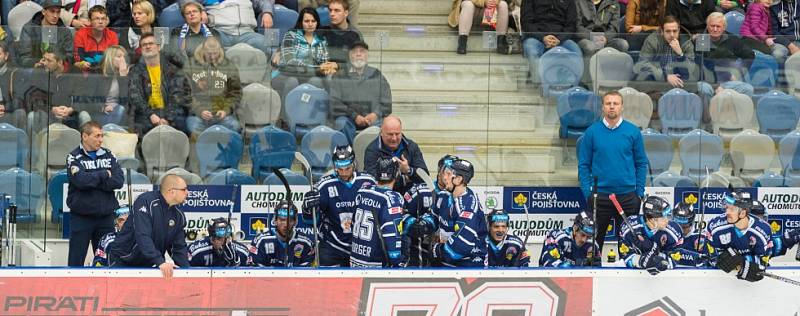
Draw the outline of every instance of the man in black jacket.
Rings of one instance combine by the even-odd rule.
[[[536,1],[523,1],[521,9],[521,23],[523,34],[523,52],[529,63],[530,77],[532,81],[538,82],[539,78],[536,72],[539,57],[546,51],[558,45],[581,55],[581,50],[573,40],[578,27],[576,2],[572,0],[538,0]]]
[[[364,171],[377,177],[378,161],[382,159],[397,157],[399,162],[400,175],[396,180],[394,184],[393,191],[403,194],[415,183],[420,183],[424,182],[416,175],[417,169],[422,169],[428,174],[427,166],[420,149],[416,143],[402,134],[402,122],[397,116],[391,115],[384,118],[381,128],[380,136],[378,137],[367,146],[364,161]]]
[[[113,154],[107,149],[101,147],[103,140],[103,133],[102,128],[98,123],[91,121],[81,126],[81,144],[67,156],[68,175],[69,183],[67,195],[67,204],[70,209],[70,234],[68,258],[68,266],[84,266],[88,243],[91,241],[93,252],[97,249],[100,239],[106,234],[114,231],[115,211],[119,206],[114,190],[122,188],[123,182],[123,173]]]
[[[131,214],[108,251],[110,267],[158,267],[161,271],[163,276],[168,279],[172,277],[173,270],[178,267],[189,267],[188,248],[185,239],[184,229],[187,223],[184,213],[176,207],[185,201],[188,194],[188,188],[186,182],[181,178],[175,175],[167,175],[162,180],[159,187],[160,191],[150,191],[139,196],[134,203]],[[169,253],[174,263],[167,262],[164,253]]]
[[[706,18],[713,12],[715,12],[715,0],[667,0],[666,16],[674,16],[683,28],[688,31],[691,35],[703,33],[706,29]]]

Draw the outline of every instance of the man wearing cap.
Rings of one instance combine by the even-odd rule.
[[[186,23],[179,28],[172,29],[168,52],[173,54],[182,58],[185,62],[192,58],[195,50],[209,37],[215,37],[219,38],[219,32],[202,22],[202,16],[204,9],[202,4],[193,0],[189,0],[181,4],[181,13]]]
[[[383,118],[391,113],[392,101],[391,90],[388,82],[379,70],[367,65],[369,45],[362,41],[354,42],[349,51],[349,63],[333,77],[330,87],[331,111],[331,117],[334,121],[335,128],[345,134],[352,145],[357,130],[362,130],[370,126],[379,126]]]
[[[20,66],[25,67],[32,67],[41,60],[45,52],[53,52],[61,56],[67,56],[67,63],[71,64],[73,48],[73,38],[72,34],[59,18],[62,8],[61,0],[43,0],[42,5],[43,8],[41,12],[35,14],[31,20],[24,25],[19,39],[19,43],[17,51]],[[57,28],[52,34],[47,27]]]

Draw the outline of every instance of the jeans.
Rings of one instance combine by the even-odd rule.
[[[204,130],[213,125],[221,125],[233,131],[238,133],[241,128],[239,123],[233,116],[229,115],[221,120],[216,118],[207,121],[197,116],[189,116],[186,120],[187,129],[193,134],[197,135],[201,134]]]
[[[530,79],[534,82],[540,82],[537,71],[538,67],[538,58],[547,50],[542,42],[535,38],[531,37],[524,40],[523,45],[523,55],[527,58],[529,66],[529,72]],[[567,40],[558,45],[570,51],[575,52],[581,55],[581,51],[578,45],[573,40]]]
[[[97,122],[102,126],[109,124],[115,124],[119,125],[123,122],[123,118],[126,112],[126,108],[118,104],[111,112],[107,113],[103,112],[99,113],[94,113],[90,114],[84,111],[79,114],[79,125],[81,126],[87,122],[93,120]]]
[[[250,32],[244,33],[237,35],[233,35],[220,32],[220,38],[224,47],[228,48],[238,43],[245,43],[261,51],[266,53],[268,52],[266,44],[264,35],[256,32]]]
[[[356,126],[354,121],[352,118],[345,116],[340,116],[335,118],[335,127],[334,129],[339,131],[343,133],[347,138],[349,143],[353,144],[356,133]],[[373,126],[380,126],[382,122],[382,118],[373,123]]]

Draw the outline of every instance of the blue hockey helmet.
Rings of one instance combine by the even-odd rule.
[[[574,225],[576,230],[582,232],[587,235],[593,236],[595,231],[595,224],[590,212],[583,211],[576,215],[573,226]]]
[[[489,226],[496,222],[502,222],[507,224],[505,225],[508,225],[510,221],[510,217],[508,213],[501,209],[495,209],[490,212],[486,217],[487,222]]]
[[[230,237],[232,234],[232,229],[228,222],[225,218],[219,217],[221,218],[216,218],[211,221],[208,226],[208,234],[213,238],[221,238]]]
[[[378,160],[376,173],[376,180],[383,182],[391,181],[398,178],[400,174],[399,164],[397,160],[393,158],[379,158]]]
[[[281,218],[296,219],[297,215],[297,209],[295,205],[287,200],[283,200],[277,204],[274,210],[276,218]]]

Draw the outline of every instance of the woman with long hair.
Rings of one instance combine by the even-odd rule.
[[[133,63],[136,63],[141,55],[141,49],[139,45],[141,34],[148,33],[154,33],[154,29],[156,25],[156,16],[154,6],[147,0],[140,0],[134,2],[132,6],[132,15],[131,26],[126,30],[120,31],[120,36],[119,43],[131,53]],[[164,43],[159,43],[163,45]]]
[[[79,113],[79,120],[80,124],[93,120],[103,125],[111,123],[126,126],[130,123],[125,118],[126,110],[128,103],[128,81],[127,77],[129,70],[128,55],[126,50],[121,45],[114,45],[106,48],[100,63],[100,74],[90,74],[86,77],[84,92],[86,94],[75,98],[74,106]]]
[[[666,0],[629,0],[625,14],[625,30],[629,34],[628,41],[630,45],[630,50],[636,51],[640,50],[645,39],[651,33],[659,30],[661,23],[665,16],[666,6]]]

